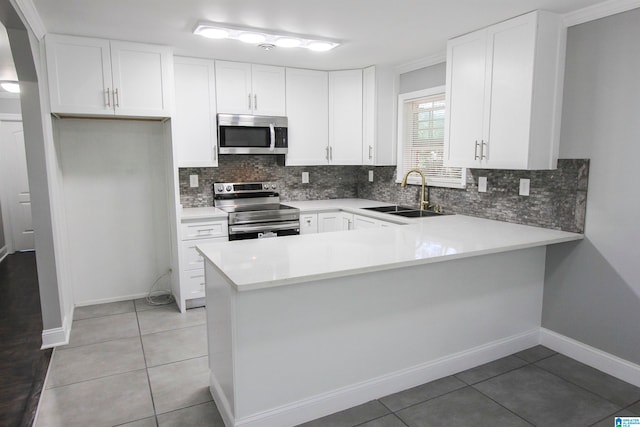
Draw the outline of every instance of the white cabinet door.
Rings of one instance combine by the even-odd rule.
[[[328,160],[328,72],[320,71],[286,68],[286,102],[287,108],[289,145],[286,160],[287,165],[326,165]]]
[[[340,165],[358,165],[362,163],[363,102],[362,79],[362,70],[348,70],[342,71],[329,72],[329,155],[331,164]]]
[[[251,64],[225,61],[215,61],[216,75],[216,87],[217,109],[218,113],[235,114],[253,114],[253,104],[251,84]]]
[[[449,42],[447,48],[447,78],[446,87],[447,99],[445,137],[445,161],[453,165],[465,167],[479,167],[481,143],[487,143],[483,139],[483,129],[485,105],[486,61],[486,29],[460,37]]]
[[[222,61],[216,61],[216,77],[217,109],[219,113],[286,116],[285,91],[285,69],[281,67]]]
[[[324,212],[318,213],[318,231],[319,233],[335,231],[339,231],[343,230],[343,217],[341,211],[336,211],[332,212]]]
[[[47,35],[45,40],[51,110],[55,113],[99,115],[113,115],[114,111],[111,96],[113,88],[112,81],[110,51],[110,45],[108,40],[54,35]]]
[[[177,159],[178,167],[217,167],[217,136],[214,61],[194,58],[174,57],[175,92],[175,110],[172,120],[173,144]]]
[[[171,75],[171,51],[168,47],[116,41],[111,41],[111,53],[114,96],[115,114],[129,116],[148,116],[167,117],[171,115],[170,102],[171,91],[169,86],[172,82]]]
[[[281,67],[253,64],[252,69],[253,114],[259,115],[276,116],[286,116],[285,86],[285,69]]]
[[[511,168],[526,168],[528,163],[529,149],[529,138],[531,126],[531,114],[533,91],[533,76],[535,51],[536,19],[514,19],[491,27],[488,31],[488,44],[493,46],[491,59],[492,65],[491,87],[488,120],[488,132],[485,132],[489,142],[485,147],[484,158],[487,167],[504,169]]]
[[[46,51],[49,80],[51,109],[53,113],[100,116],[170,117],[172,104],[170,86],[172,82],[171,66],[172,58],[171,51],[168,47],[79,37],[48,35],[46,41]]]
[[[354,215],[353,229],[377,228],[381,227],[380,226],[380,222],[375,219],[369,217],[358,215]]]
[[[354,215],[349,213],[344,212],[340,212],[341,225],[341,229],[344,230],[353,230],[354,228]]]
[[[311,234],[318,233],[318,214],[300,214],[300,234]]]

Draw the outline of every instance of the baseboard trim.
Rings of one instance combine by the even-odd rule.
[[[540,328],[540,338],[539,343],[555,351],[615,377],[621,380],[640,387],[640,366],[631,362],[601,350],[578,341],[545,328]]]
[[[43,330],[42,335],[42,344],[41,349],[53,348],[58,346],[65,345],[69,343],[70,334],[71,330],[71,320],[73,317],[73,308],[69,316],[65,316],[64,318],[62,327]]]
[[[148,297],[148,292],[143,292],[145,293],[140,293],[123,296],[114,297],[97,299],[79,302],[74,305],[80,307],[85,306],[115,302],[125,301]]]
[[[223,395],[215,378],[211,377],[210,390],[227,426],[242,427],[279,427],[299,424],[397,392],[423,384],[506,356],[538,344],[539,328],[535,329],[454,354],[362,382],[354,384],[255,414],[235,419],[227,400]]]
[[[210,371],[209,380],[210,388],[210,392],[215,402],[219,412],[223,420],[225,426],[234,426],[234,415],[230,404],[221,388],[220,384],[216,377]]]

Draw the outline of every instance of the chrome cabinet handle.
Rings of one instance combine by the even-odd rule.
[[[372,149],[373,147],[369,145],[369,159],[372,159]]]
[[[115,107],[119,107],[119,92],[117,88],[114,91],[114,105]]]
[[[107,88],[105,92],[105,105],[106,107],[111,108],[110,95],[110,88]]]
[[[327,161],[331,160],[329,158],[329,149],[328,145],[325,149],[326,153],[325,157]]]
[[[332,146],[330,146],[329,149],[329,157],[331,161],[333,159],[332,150]]]
[[[481,150],[480,159],[486,159],[487,157],[485,152],[485,148],[487,145],[487,143],[482,140],[481,143]]]
[[[257,110],[258,110],[257,94],[254,94],[254,109]]]
[[[479,145],[477,140],[476,139],[475,143],[474,160],[478,160],[479,159],[478,152],[478,147]]]

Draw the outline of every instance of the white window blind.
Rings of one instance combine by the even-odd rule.
[[[421,170],[425,174],[428,185],[461,188],[465,183],[465,168],[443,167],[444,147],[445,96],[443,87],[400,95],[399,104],[399,124],[398,157],[397,180],[400,181],[408,170],[416,168]],[[408,183],[421,183],[419,175],[413,173],[409,178]]]

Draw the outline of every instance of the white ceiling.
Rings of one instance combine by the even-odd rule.
[[[175,54],[210,58],[320,69],[336,69],[357,68],[375,64],[403,64],[443,53],[447,39],[536,9],[544,9],[563,14],[602,2],[601,0],[338,0],[73,0],[33,0],[48,33],[49,32],[173,45]],[[192,31],[199,20],[221,22],[342,40],[345,44],[326,54],[297,49],[278,48],[268,51],[233,40],[212,40],[193,35]]]

